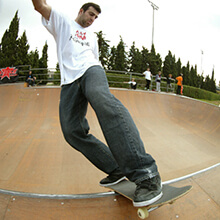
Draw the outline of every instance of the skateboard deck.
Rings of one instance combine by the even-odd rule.
[[[153,203],[147,206],[141,207],[138,210],[138,216],[142,219],[144,219],[148,217],[150,211],[152,211],[166,204],[171,204],[176,200],[187,194],[192,188],[190,185],[178,188],[170,185],[163,185],[162,191],[163,195],[160,199]],[[136,184],[127,180],[123,180],[123,181],[117,184],[111,186],[105,187],[114,190],[114,191],[132,201],[133,201],[134,197],[134,193],[136,189]]]

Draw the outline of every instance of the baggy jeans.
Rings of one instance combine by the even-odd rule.
[[[120,169],[123,174],[131,181],[138,183],[144,180],[158,175],[157,165],[151,155],[146,153],[143,144],[136,126],[128,111],[119,100],[114,97],[110,92],[105,72],[101,66],[92,66],[86,71],[82,77],[70,84],[62,86],[60,98],[60,122],[64,137],[69,144],[75,149],[82,153],[89,161],[99,169],[108,174],[109,174],[116,169]],[[107,143],[107,146],[99,140],[89,133],[89,125],[86,116],[88,104],[89,102],[95,112]]]

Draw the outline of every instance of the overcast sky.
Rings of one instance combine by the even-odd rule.
[[[176,56],[176,61],[179,57],[182,61],[182,65],[186,65],[189,60],[191,65],[196,65],[199,75],[203,69],[204,75],[211,75],[214,66],[216,83],[220,82],[220,9],[220,0],[152,0],[160,9],[155,11],[154,34],[154,41],[156,52],[161,55],[163,61],[169,50]],[[110,46],[117,46],[121,35],[129,50],[134,40],[136,46],[141,50],[143,46],[150,49],[152,40],[152,24],[153,10],[148,0],[113,0],[109,1],[101,0],[94,0],[94,2],[100,5],[102,9],[102,13],[92,26],[92,29],[96,32],[102,31],[105,35],[106,40],[110,40]],[[55,42],[53,38],[41,24],[41,16],[33,9],[32,0],[0,0],[0,41],[5,31],[9,27],[10,23],[15,14],[18,9],[20,21],[19,35],[20,37],[25,29],[28,41],[31,51],[37,48],[41,55],[42,50],[46,40],[49,46],[48,51],[49,58],[48,67],[55,68],[57,62],[56,53]],[[82,0],[74,1],[68,0],[47,0],[48,4],[60,10],[75,19],[81,5],[88,1]]]

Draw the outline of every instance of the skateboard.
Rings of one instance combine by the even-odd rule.
[[[175,200],[176,200],[187,194],[192,188],[192,186],[190,185],[178,188],[170,185],[163,185],[162,191],[163,195],[160,199],[153,203],[147,206],[141,207],[139,207],[137,213],[140,219],[145,219],[149,216],[149,212],[154,210],[166,204],[173,204]],[[125,197],[130,200],[133,201],[134,195],[134,193],[136,189],[136,184],[127,180],[124,180],[119,183],[111,186],[106,187]]]

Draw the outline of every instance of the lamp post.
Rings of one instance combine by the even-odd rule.
[[[153,9],[153,18],[152,31],[152,46],[154,43],[154,11],[159,9],[159,7],[149,0],[148,0],[151,5]]]
[[[204,54],[203,50],[201,50],[201,76],[203,73],[203,54]]]

